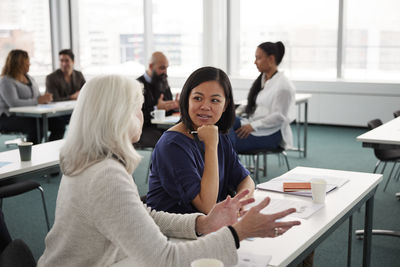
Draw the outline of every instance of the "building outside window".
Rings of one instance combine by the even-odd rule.
[[[0,0],[0,7],[1,12],[0,19],[0,62],[1,68],[4,66],[5,60],[10,50],[15,49],[21,49],[27,51],[30,57],[31,64],[29,73],[34,76],[39,75],[46,75],[52,71],[51,52],[50,20],[49,15],[49,0]]]

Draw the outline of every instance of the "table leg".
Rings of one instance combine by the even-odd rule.
[[[352,242],[352,227],[353,221],[352,214],[349,218],[349,222],[348,239],[348,249],[347,262],[347,266],[350,267],[351,265],[351,258]]]
[[[297,144],[299,155],[300,158],[302,153],[301,148],[301,143],[300,139],[301,137],[300,132],[300,128],[301,112],[301,105],[298,105],[298,110],[296,123],[297,137]]]
[[[373,213],[374,198],[373,194],[370,199],[367,200],[366,205],[366,209],[364,225],[364,229],[363,258],[363,266],[366,267],[370,267],[371,265],[371,254],[372,234]]]
[[[45,112],[42,116],[43,122],[42,121],[43,125],[43,129],[44,141],[47,142],[48,142],[48,118],[46,113]]]
[[[37,138],[37,142],[38,144],[41,143],[41,139],[40,128],[40,118],[36,118],[36,124]]]
[[[304,140],[303,144],[304,154],[303,152],[304,158],[307,156],[307,142],[308,124],[308,101],[305,102],[304,111]]]

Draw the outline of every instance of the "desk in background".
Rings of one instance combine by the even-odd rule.
[[[398,117],[384,124],[361,135],[356,138],[357,140],[362,142],[363,147],[378,149],[400,149],[400,117]],[[390,235],[400,237],[400,231],[384,230],[374,230],[374,234]],[[400,192],[396,193],[396,198],[400,198]],[[390,181],[388,179],[387,183]]]
[[[43,122],[43,133],[45,142],[49,141],[48,140],[48,118],[53,117],[68,115],[72,113],[77,101],[74,100],[70,101],[54,102],[52,103],[33,106],[13,107],[8,111],[16,116],[25,117],[31,117],[36,118],[36,123],[38,138],[40,138],[40,126],[39,119],[42,118]],[[38,139],[38,143],[42,142]]]
[[[59,171],[59,152],[65,141],[63,140],[59,140],[40,144],[32,146],[32,161],[20,162],[19,149],[9,150],[11,151],[0,152],[0,162],[8,162],[10,163],[0,167],[0,179],[25,178],[30,178],[44,175],[53,173]]]

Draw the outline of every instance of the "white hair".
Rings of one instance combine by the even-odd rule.
[[[125,167],[129,173],[132,173],[140,161],[141,157],[133,147],[131,138],[140,136],[142,129],[142,125],[137,115],[141,111],[143,100],[142,85],[135,80],[123,76],[115,75],[107,75],[93,78],[85,84],[80,93],[71,118],[65,144],[61,150],[60,155],[60,164],[62,172],[67,175],[72,176],[77,175],[90,166],[104,159],[116,156],[125,163]]]

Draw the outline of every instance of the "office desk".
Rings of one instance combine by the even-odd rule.
[[[308,135],[307,137],[308,131],[308,101],[312,98],[312,94],[304,94],[296,93],[295,98],[295,104],[297,105],[298,109],[296,122],[297,136],[297,147],[294,147],[287,150],[293,151],[297,151],[305,157],[307,156],[307,141]],[[301,115],[301,106],[304,105],[304,111],[303,115],[304,119],[303,132],[303,146],[301,146],[301,133],[300,129]],[[245,99],[237,102],[236,104],[243,105],[247,105],[247,99]]]
[[[34,176],[41,176],[45,174],[50,174],[59,171],[59,154],[60,150],[64,143],[64,140],[59,140],[51,142],[35,145],[32,148],[32,161],[21,162],[18,149],[2,152],[0,154],[0,161],[3,162],[12,162],[4,166],[0,167],[0,179],[21,178],[30,178]]]
[[[273,239],[267,238],[258,238],[252,241],[242,241],[240,250],[261,254],[272,255],[270,266],[296,266],[300,263],[324,240],[366,202],[365,227],[363,257],[363,266],[370,266],[371,244],[371,236],[373,213],[374,194],[378,185],[382,179],[382,175],[365,173],[333,170],[301,167],[297,167],[289,172],[296,173],[315,175],[321,176],[326,175],[346,178],[350,180],[341,187],[327,194],[325,207],[318,211],[306,220],[301,220],[301,225],[293,228],[283,235]],[[311,198],[302,197],[279,193],[257,190],[255,194],[256,199],[261,199],[267,196],[274,198],[285,199],[299,199],[312,202]],[[350,263],[350,253],[348,260]],[[352,230],[350,228],[349,236]]]
[[[400,149],[400,117],[398,117],[384,124],[361,135],[356,138],[357,140],[362,142],[363,147],[378,149]],[[400,231],[384,230],[373,230],[374,234],[390,235],[400,237]],[[396,198],[400,198],[400,192],[396,193]],[[394,166],[390,174],[389,179],[392,174]],[[360,231],[356,231],[356,234],[362,233]],[[388,179],[385,187],[385,189],[389,181]]]
[[[357,141],[362,141],[363,147],[382,148],[400,148],[400,117],[398,117],[382,125],[363,134],[357,137]]]
[[[76,103],[76,100],[69,101],[55,102],[48,104],[43,104],[34,106],[14,107],[10,108],[9,112],[17,116],[24,117],[31,117],[36,118],[36,123],[38,138],[40,138],[40,131],[39,118],[42,118],[43,122],[42,129],[43,127],[43,134],[46,143],[48,140],[48,118],[53,117],[68,115],[72,113]],[[42,140],[37,140],[39,144]]]

